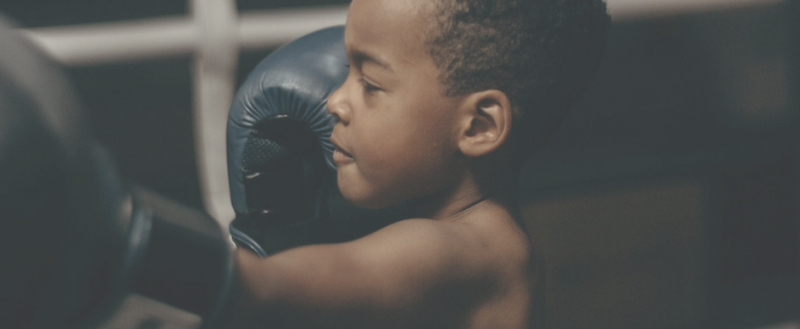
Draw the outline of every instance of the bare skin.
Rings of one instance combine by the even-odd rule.
[[[254,305],[249,316],[256,317],[248,323],[259,323],[258,317],[291,314],[288,328],[529,328],[528,309],[530,305],[527,238],[508,217],[501,215],[505,211],[490,200],[471,208],[457,218],[440,221],[417,219],[402,221],[365,238],[346,244],[311,246],[294,249],[264,260],[244,251],[238,252],[238,262],[242,280]]]
[[[425,33],[432,16],[427,0],[353,0],[345,32],[345,42],[351,71],[345,83],[328,100],[329,111],[339,119],[333,131],[339,186],[346,199],[359,206],[377,208],[406,201],[420,218],[401,221],[351,243],[300,247],[263,259],[244,251],[237,252],[240,291],[238,312],[231,327],[259,327],[270,317],[280,314],[291,328],[528,328],[540,320],[529,311],[536,306],[531,292],[542,287],[535,280],[531,242],[519,225],[514,204],[498,179],[508,170],[502,156],[514,112],[505,93],[493,89],[455,97],[445,97],[438,71],[424,45]]]

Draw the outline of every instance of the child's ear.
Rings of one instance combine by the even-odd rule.
[[[511,128],[513,112],[510,101],[504,92],[497,90],[486,90],[470,94],[462,104],[466,115],[460,132],[458,145],[462,153],[471,157],[483,156],[499,148],[507,139]]]

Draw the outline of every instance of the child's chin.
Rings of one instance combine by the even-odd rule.
[[[380,209],[388,207],[394,204],[394,202],[390,202],[386,200],[381,200],[380,198],[376,198],[373,194],[365,191],[361,191],[343,186],[340,182],[339,188],[345,200],[354,205],[361,208],[370,209]]]
[[[349,197],[343,193],[345,199],[350,203],[358,207],[368,209],[380,209],[385,208],[391,205],[390,203],[377,202],[368,198]]]

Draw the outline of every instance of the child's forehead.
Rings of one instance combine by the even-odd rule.
[[[354,16],[360,21],[367,21],[377,26],[399,25],[404,26],[407,30],[425,25],[432,20],[433,11],[435,0],[352,0],[348,18],[348,26]]]
[[[391,44],[411,48],[416,44],[421,44],[426,38],[426,33],[430,24],[429,11],[421,7],[430,7],[429,2],[433,0],[353,0],[347,20],[345,41],[348,45],[385,44]]]

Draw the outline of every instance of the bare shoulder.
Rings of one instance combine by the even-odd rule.
[[[452,320],[462,322],[454,327],[463,328],[528,328],[531,317],[532,299],[531,295],[535,282],[531,281],[534,270],[531,243],[523,230],[504,207],[490,204],[480,208],[476,208],[451,221],[438,221],[423,219],[413,219],[399,222],[364,239],[365,243],[383,245],[390,249],[375,248],[364,249],[400,262],[383,268],[403,268],[404,274],[417,273],[428,278],[419,277],[421,282],[436,282],[436,289],[423,289],[418,291],[445,291],[447,301],[441,305],[452,305],[457,300],[461,305],[461,309],[442,310],[443,314],[453,314]],[[404,250],[404,255],[398,255],[389,250]],[[435,296],[432,300],[443,300]],[[440,327],[450,327],[443,323]]]
[[[477,208],[451,220],[410,219],[398,222],[354,243],[352,246],[368,254],[384,257],[386,252],[409,254],[408,261],[414,263],[411,267],[426,266],[460,275],[472,275],[484,278],[503,274],[515,267],[521,271],[528,267],[531,250],[529,239],[511,215],[504,208],[494,205],[489,205],[482,208]],[[399,259],[404,257],[395,254]]]
[[[506,208],[498,204],[490,202],[459,220],[460,224],[468,227],[474,236],[474,240],[481,243],[482,247],[486,249],[486,260],[494,285],[490,295],[483,300],[481,305],[470,313],[469,328],[534,328],[534,322],[540,322],[539,305],[534,296],[542,288],[538,279],[541,269],[537,266],[531,241],[526,233]]]

